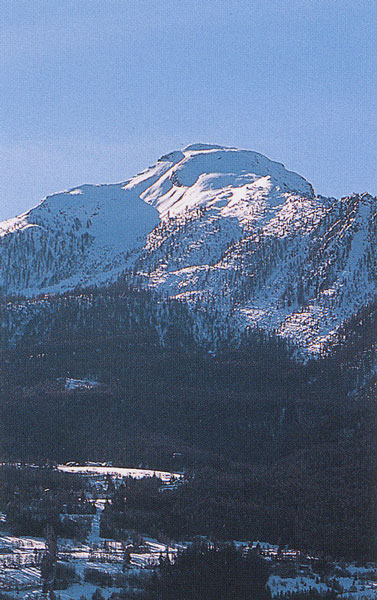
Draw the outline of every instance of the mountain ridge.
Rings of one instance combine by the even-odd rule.
[[[376,252],[377,200],[368,194],[354,195],[339,200],[315,195],[312,185],[302,177],[258,153],[215,145],[194,144],[163,156],[151,167],[125,182],[109,185],[83,185],[47,197],[37,206],[19,217],[0,224],[0,287],[3,294],[23,295],[31,298],[41,294],[62,293],[91,285],[106,285],[124,273],[136,275],[146,289],[152,289],[171,299],[215,313],[219,322],[228,323],[235,331],[257,326],[292,341],[308,354],[317,354],[330,345],[339,327],[365,305],[376,298],[377,262]]]

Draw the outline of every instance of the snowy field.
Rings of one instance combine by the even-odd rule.
[[[156,477],[160,479],[164,482],[168,482],[174,479],[179,480],[183,479],[183,475],[180,473],[176,473],[144,469],[139,469],[118,467],[114,467],[98,465],[58,465],[58,470],[70,473],[74,473],[82,475],[102,476],[105,477],[109,475],[116,478],[131,477],[136,479],[140,479],[148,477]]]

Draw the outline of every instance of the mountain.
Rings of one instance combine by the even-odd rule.
[[[339,199],[317,196],[308,181],[255,152],[198,144],[162,157],[156,164],[130,180],[115,185],[87,185],[47,197],[36,208],[0,225],[0,452],[2,460],[37,464],[86,460],[186,472],[189,479],[184,487],[159,495],[161,503],[147,493],[137,497],[138,511],[126,504],[135,529],[152,536],[155,526],[171,539],[206,534],[212,539],[257,539],[350,559],[371,560],[375,557],[377,368],[376,220],[377,200],[366,193]],[[119,513],[108,511],[106,537],[119,536]],[[69,383],[81,379],[95,382],[89,390]]]
[[[345,323],[376,298],[377,266],[376,242],[377,224],[377,199],[367,194],[354,194],[341,200],[316,196],[312,186],[302,177],[258,153],[214,145],[196,144],[161,157],[156,164],[128,181],[112,185],[84,185],[45,198],[37,207],[18,217],[0,224],[0,288],[4,296],[25,296],[24,302],[7,304],[3,328],[23,330],[36,313],[51,312],[51,295],[66,293],[79,298],[87,286],[102,286],[115,281],[121,274],[124,281],[155,292],[162,301],[176,301],[187,306],[193,322],[205,311],[216,324],[216,330],[226,328],[236,339],[244,329],[257,327],[292,341],[305,354],[317,354],[339,342],[338,333]],[[196,341],[215,344],[216,336],[209,326],[196,326]]]

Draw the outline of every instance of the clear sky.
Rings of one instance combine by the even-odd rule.
[[[251,149],[262,153],[306,177],[320,194],[340,196],[357,191],[377,194],[377,1],[371,0],[0,0],[1,51],[0,56],[0,220],[13,216],[37,204],[44,195],[85,183],[119,182],[154,163],[160,155],[194,142],[209,142]]]

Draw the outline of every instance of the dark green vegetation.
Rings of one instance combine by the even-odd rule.
[[[115,536],[121,536],[124,528],[136,528],[146,533],[162,533],[173,538],[202,534],[219,539],[262,539],[350,558],[371,559],[377,550],[373,527],[376,521],[376,380],[368,374],[375,345],[375,308],[342,329],[339,347],[331,358],[299,364],[292,359],[287,345],[258,331],[247,336],[232,350],[231,330],[219,332],[216,356],[194,343],[192,318],[185,307],[143,292],[129,289],[119,283],[107,292],[92,290],[91,294],[59,297],[49,301],[48,309],[30,306],[25,310],[35,312],[19,345],[3,348],[1,364],[0,451],[2,458],[28,461],[109,460],[118,465],[187,470],[190,479],[184,487],[160,494],[155,481],[130,484],[126,507],[109,509],[103,526]],[[101,390],[67,392],[57,378],[92,376],[104,384]],[[202,328],[216,330],[216,314],[202,317]],[[159,322],[165,325],[164,335],[158,335]],[[367,322],[367,334],[359,333]]]
[[[15,535],[45,536],[47,528],[53,528],[56,534],[62,537],[84,539],[89,532],[90,522],[86,516],[93,514],[93,505],[88,502],[86,496],[87,482],[78,476],[54,471],[49,468],[40,469],[29,467],[1,466],[0,471],[0,510],[7,514],[7,524]],[[74,518],[70,515],[82,515],[81,519]]]
[[[178,556],[174,566],[167,561],[160,565],[159,574],[154,577],[150,586],[150,593],[145,596],[149,600],[217,600],[230,600],[236,598],[240,600],[248,600],[252,598],[256,600],[268,600],[271,596],[265,588],[269,574],[269,570],[265,561],[252,553],[244,557],[232,547],[216,548],[211,549],[204,546],[190,549]]]
[[[117,492],[112,506],[106,509],[102,522],[102,535],[123,539],[127,530],[134,529],[161,538],[186,539],[196,535],[206,535],[216,540],[243,539],[262,539],[282,545],[289,544],[294,547],[336,556],[365,559],[373,554],[373,523],[375,516],[371,494],[372,481],[362,481],[360,476],[351,484],[347,480],[360,465],[347,454],[341,460],[338,454],[340,449],[335,447],[327,451],[317,452],[318,456],[308,457],[306,451],[284,460],[252,467],[236,465],[233,472],[206,468],[197,470],[187,483],[176,490],[160,492],[160,483],[153,480],[129,482],[126,489]],[[363,502],[366,497],[370,503],[368,509]],[[359,493],[364,500],[358,500]],[[124,504],[123,495],[127,498]]]

